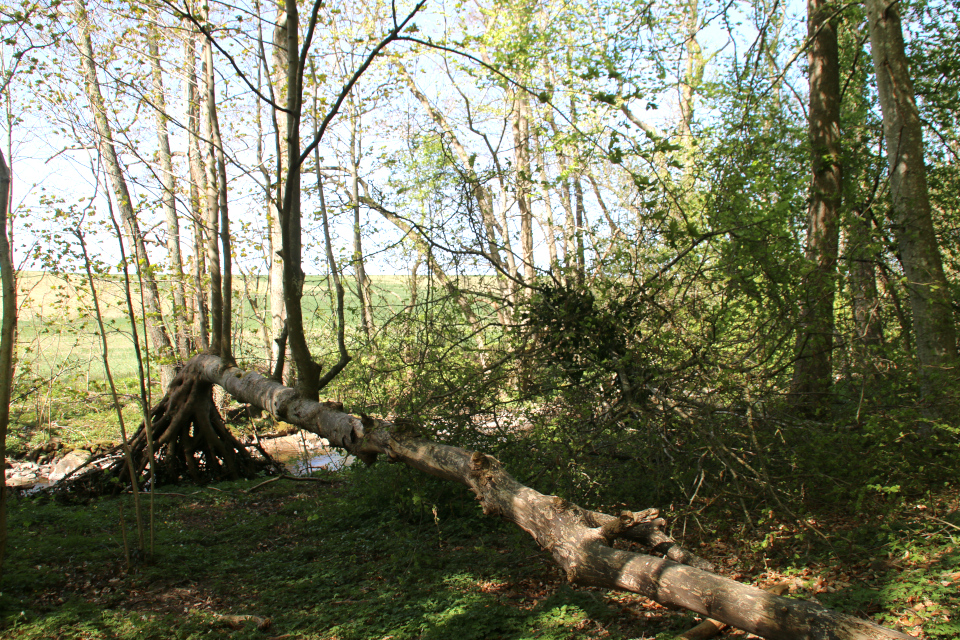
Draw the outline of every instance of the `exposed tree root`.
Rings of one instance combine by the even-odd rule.
[[[151,412],[152,432],[156,454],[156,485],[192,482],[197,484],[254,477],[266,468],[276,465],[261,448],[262,458],[255,457],[227,428],[212,398],[213,383],[195,367],[185,367],[172,381],[166,394]],[[130,487],[130,475],[120,446],[92,460],[53,487],[59,496],[72,495],[78,497],[118,492]],[[145,426],[142,422],[129,441],[139,487],[143,487],[149,476],[150,456]]]

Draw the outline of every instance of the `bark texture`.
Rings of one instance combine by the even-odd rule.
[[[935,398],[945,378],[952,378],[958,355],[951,298],[933,225],[924,160],[922,129],[905,51],[901,22],[897,4],[879,0],[866,0],[872,52],[883,119],[884,136],[887,148],[891,199],[894,211],[896,235],[913,314],[917,355],[921,369],[921,384],[924,395]]]
[[[834,305],[839,232],[839,213],[841,204],[840,83],[839,51],[835,21],[827,19],[835,10],[833,4],[825,0],[808,0],[808,32],[812,40],[808,51],[809,73],[809,134],[812,176],[805,257],[809,266],[804,278],[802,304],[792,391],[798,406],[810,413],[828,411],[832,384],[832,357],[834,326]]]
[[[16,282],[8,231],[8,219],[10,196],[10,172],[2,151],[0,151],[0,285],[2,285],[2,324],[0,324],[0,462],[5,462],[7,429],[9,422],[9,412],[14,370],[14,351],[17,319]],[[0,577],[1,579],[7,540],[6,509],[7,490],[4,472],[0,477]]]
[[[281,126],[286,127],[286,114],[279,113],[278,109],[271,107],[272,120],[275,130],[275,151],[277,158],[275,183],[275,196],[267,198],[267,216],[269,231],[270,256],[269,289],[271,323],[272,349],[270,368],[274,369],[278,361],[286,361],[286,353],[279,353],[280,344],[277,340],[285,328],[287,315],[283,289],[283,276],[284,270],[282,253],[283,237],[279,209],[286,177],[286,169],[288,165],[288,153],[285,129],[281,130]],[[288,78],[287,74],[289,63],[287,52],[288,42],[286,13],[281,10],[277,16],[273,36],[273,52],[272,56],[273,70],[271,95],[277,105],[286,105],[288,96]],[[290,368],[286,367],[282,373],[284,381],[289,381]]]
[[[665,524],[654,508],[639,512],[623,511],[618,517],[587,510],[556,496],[544,495],[518,482],[491,456],[421,439],[386,421],[347,414],[337,408],[303,398],[298,392],[256,372],[245,372],[213,356],[202,355],[190,360],[167,397],[172,408],[175,394],[182,393],[191,379],[198,392],[211,383],[219,384],[237,399],[261,408],[278,418],[317,434],[370,464],[381,455],[435,476],[465,485],[474,492],[485,513],[514,523],[550,551],[571,582],[638,593],[667,606],[681,607],[772,640],[852,640],[909,639],[905,635],[860,619],[833,612],[817,604],[780,597],[709,572],[710,564],[675,545],[663,532]],[[666,559],[617,549],[611,543],[618,538],[635,539],[666,554]]]

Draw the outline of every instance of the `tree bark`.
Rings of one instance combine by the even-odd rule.
[[[418,438],[391,422],[365,417],[358,417],[308,399],[272,379],[225,364],[219,358],[201,355],[192,359],[180,376],[221,385],[238,400],[260,407],[278,418],[317,434],[369,464],[379,455],[438,477],[463,484],[474,492],[486,515],[499,517],[522,528],[553,555],[571,583],[639,593],[666,606],[680,607],[773,640],[906,640],[910,637],[867,621],[831,611],[815,603],[783,598],[708,572],[710,564],[682,549],[662,532],[666,522],[652,509],[641,512],[623,511],[618,517],[586,510],[556,496],[544,495],[517,482],[493,457]],[[634,539],[652,547],[666,548],[667,559],[616,549],[611,545],[616,538]]]
[[[287,163],[283,197],[279,204],[279,218],[282,234],[281,253],[283,264],[283,292],[286,311],[286,322],[290,352],[297,369],[297,390],[307,398],[315,399],[319,396],[321,366],[313,360],[306,340],[301,303],[305,276],[302,266],[301,209],[300,123],[302,112],[302,69],[300,63],[299,38],[299,16],[296,2],[287,2],[286,7],[285,33],[286,37],[287,76],[286,125]]]
[[[210,279],[210,327],[211,331],[210,348],[215,353],[220,353],[223,341],[224,309],[222,294],[222,284],[219,228],[220,230],[220,195],[214,124],[216,101],[214,80],[215,74],[211,37],[207,36],[204,40],[201,65],[203,82],[203,93],[200,105],[202,133],[206,148],[204,165],[206,186],[205,203],[206,260]],[[203,22],[209,22],[209,5],[203,5],[202,18]]]
[[[218,118],[211,50],[209,83],[207,87],[209,102],[209,112],[211,131],[211,144],[216,160],[218,182],[217,187],[217,201],[219,217],[219,237],[221,253],[221,320],[220,345],[215,345],[224,361],[232,361],[232,251],[229,220],[228,195],[225,155]]]
[[[194,338],[202,351],[209,349],[207,306],[204,282],[205,267],[204,252],[204,235],[203,228],[205,217],[206,177],[203,159],[200,151],[198,83],[196,73],[196,32],[191,23],[184,25],[188,33],[184,39],[184,89],[185,93],[188,148],[187,152],[190,176],[190,208],[194,235],[193,248],[193,290]]]
[[[898,5],[881,0],[867,0],[866,5],[889,166],[890,193],[896,224],[895,228],[912,310],[917,355],[920,366],[922,394],[934,401],[944,383],[955,376],[954,369],[958,356],[951,298],[933,225],[926,176],[922,130],[905,50]]]
[[[857,341],[865,347],[879,346],[883,341],[883,329],[879,309],[880,305],[876,281],[876,252],[871,250],[870,225],[864,212],[855,209],[850,217],[850,223],[847,228],[848,255],[850,260],[849,273],[854,325]]]
[[[530,199],[530,183],[532,179],[532,171],[530,161],[530,111],[529,100],[525,92],[513,91],[513,116],[512,128],[514,144],[515,174],[515,189],[520,218],[521,259],[523,263],[524,280],[528,286],[532,286],[536,276],[533,248],[533,218]]]
[[[370,295],[370,283],[366,272],[362,244],[362,232],[359,193],[359,163],[361,158],[360,141],[360,112],[355,98],[352,93],[349,99],[350,135],[350,162],[348,167],[350,179],[350,191],[349,195],[353,210],[353,230],[354,242],[352,259],[356,277],[358,297],[361,314],[361,328],[368,341],[373,334],[374,330],[372,314],[372,303]]]
[[[162,69],[160,64],[159,35],[152,19],[146,22],[146,38],[150,60],[153,89],[162,190],[162,204],[167,230],[166,244],[173,280],[171,284],[173,305],[174,342],[178,358],[182,360],[189,358],[190,350],[185,324],[186,308],[183,262],[181,253],[179,221],[176,206],[175,178],[169,141],[167,112]],[[155,18],[159,15],[156,11]]]
[[[106,109],[95,66],[89,20],[83,0],[76,0],[74,5],[78,31],[76,42],[78,48],[85,89],[96,127],[96,142],[115,193],[125,231],[133,248],[137,269],[144,284],[143,296],[149,337],[160,358],[171,355],[172,345],[164,324],[159,291],[154,277],[137,217],[113,141],[113,134],[106,115]],[[174,369],[171,364],[161,364],[161,383],[165,387],[173,379]]]
[[[832,385],[832,357],[834,326],[834,306],[839,230],[839,212],[842,199],[842,177],[840,135],[840,82],[839,53],[835,19],[827,19],[835,12],[834,5],[827,0],[808,0],[808,33],[812,41],[808,50],[809,76],[809,138],[811,149],[812,178],[805,254],[808,270],[803,279],[801,309],[792,391],[797,406],[811,414],[828,412]]]
[[[702,48],[699,43],[697,37],[701,28],[701,23],[699,17],[699,0],[686,0],[684,7],[684,21],[686,60],[685,74],[680,87],[680,116],[679,131],[685,160],[684,179],[685,184],[692,174],[692,167],[688,165],[692,158],[694,150],[692,128],[694,116],[696,96],[702,82],[706,63],[703,57]]]
[[[286,126],[286,118],[278,114],[275,108],[271,106],[275,135],[275,151],[277,155],[275,196],[267,201],[267,217],[270,249],[269,264],[269,289],[272,343],[272,356],[269,369],[273,370],[278,360],[282,359],[287,363],[286,354],[279,353],[280,344],[277,340],[286,326],[287,314],[283,288],[284,267],[282,254],[283,240],[279,209],[286,179],[286,169],[288,165],[288,154],[286,134],[280,125]],[[287,102],[289,89],[287,75],[289,63],[287,52],[288,42],[286,13],[279,11],[273,35],[273,87],[272,94],[275,104],[284,106]],[[282,373],[284,380],[290,380],[288,365]]]
[[[6,445],[14,370],[14,354],[17,318],[16,281],[8,227],[11,175],[3,153],[0,150],[0,286],[2,286],[2,324],[0,324],[0,463],[5,463]],[[2,578],[7,540],[7,490],[5,468],[0,470],[0,540],[0,578]]]

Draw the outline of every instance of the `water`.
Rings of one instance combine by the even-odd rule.
[[[302,476],[308,475],[315,471],[323,469],[336,471],[352,464],[355,458],[351,456],[345,455],[334,449],[328,449],[320,451],[300,452],[287,456],[282,454],[274,457],[277,461],[283,463],[291,475]]]

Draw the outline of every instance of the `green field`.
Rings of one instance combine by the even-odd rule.
[[[101,342],[91,292],[85,275],[23,272],[18,275],[18,305],[17,364],[11,430],[13,442],[63,434],[64,429],[78,433],[89,431],[97,438],[119,437],[106,382]],[[98,277],[95,285],[107,331],[109,363],[114,378],[131,403],[136,392],[137,360],[122,281],[118,276]],[[264,369],[266,348],[263,326],[269,319],[266,276],[234,277],[234,354],[244,366]],[[335,316],[331,308],[331,291],[326,277],[310,276],[306,280],[302,302],[308,338],[316,356],[320,361],[336,360]],[[387,326],[395,314],[409,304],[411,296],[408,276],[370,276],[375,326]],[[363,350],[365,343],[359,331],[360,315],[354,280],[344,276],[347,341],[353,355]],[[151,351],[149,373],[155,398],[161,393],[154,345],[148,345]],[[144,331],[138,303],[134,305],[140,342],[144,345]],[[170,330],[172,298],[165,295],[165,321]],[[427,299],[423,291],[427,278],[420,278],[420,301]],[[466,285],[484,286],[480,278],[470,278]],[[139,302],[139,291],[134,281],[133,299]]]

